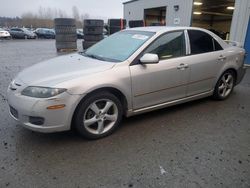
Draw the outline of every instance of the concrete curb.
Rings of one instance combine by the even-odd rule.
[[[249,68],[250,68],[250,64],[244,64],[244,67]]]

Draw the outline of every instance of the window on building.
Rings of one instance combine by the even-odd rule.
[[[162,60],[176,57],[180,57],[185,55],[185,36],[183,31],[178,31],[180,32],[173,32],[165,34],[161,36],[155,41],[146,49],[145,53],[151,53],[156,54],[158,55],[160,60]]]

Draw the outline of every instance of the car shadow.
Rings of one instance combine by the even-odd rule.
[[[145,121],[149,120],[153,118],[158,118],[163,116],[167,116],[178,112],[178,111],[180,112],[187,109],[192,108],[195,106],[201,105],[205,105],[207,103],[214,102],[218,102],[213,100],[212,101],[211,97],[207,97],[207,98],[200,99],[188,102],[181,104],[176,105],[149,112],[148,112],[138,115],[126,118],[124,118],[124,124],[126,124],[129,126],[133,124],[132,122],[137,123],[135,122]]]

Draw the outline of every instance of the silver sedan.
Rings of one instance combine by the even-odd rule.
[[[245,50],[239,47],[231,46],[214,34],[204,29],[188,27],[144,27],[125,30],[115,34],[101,41],[84,52],[58,57],[35,65],[20,72],[8,87],[8,100],[11,116],[26,128],[41,132],[52,132],[63,131],[74,128],[83,136],[90,139],[97,139],[111,134],[120,124],[123,116],[130,116],[201,98],[211,96],[215,99],[222,100],[228,98],[236,85],[240,83],[245,73],[244,64]]]

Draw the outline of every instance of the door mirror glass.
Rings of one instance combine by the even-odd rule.
[[[147,54],[145,54],[140,58],[140,62],[143,64],[157,64],[159,62],[159,58],[157,54],[145,53]]]

